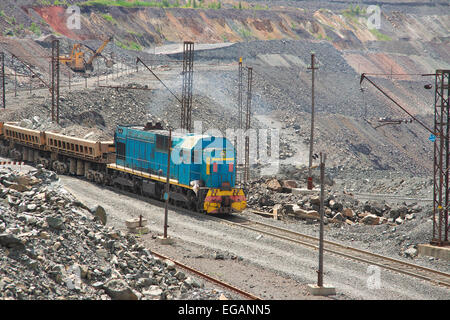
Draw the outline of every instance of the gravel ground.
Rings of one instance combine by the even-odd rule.
[[[326,150],[335,161],[327,169],[327,173],[335,182],[334,191],[390,193],[404,196],[430,198],[431,192],[429,163],[430,145],[426,135],[417,136],[412,129],[392,127],[376,132],[361,118],[366,116],[374,118],[385,115],[390,109],[370,91],[366,100],[374,101],[365,113],[363,98],[352,93],[359,89],[358,76],[337,51],[329,44],[288,41],[270,41],[237,44],[229,47],[196,53],[193,120],[203,120],[203,128],[216,127],[220,129],[236,126],[237,57],[245,52],[244,61],[255,66],[255,78],[253,110],[257,116],[252,119],[252,127],[282,127],[281,149],[286,158],[281,161],[284,166],[305,164],[309,133],[310,75],[304,72],[307,59],[292,68],[268,67],[264,62],[279,63],[279,54],[308,57],[311,50],[315,50],[318,56],[328,56],[322,62],[318,90],[318,106],[316,151]],[[166,251],[168,255],[206,271],[216,270],[217,275],[229,282],[267,299],[297,299],[312,298],[306,293],[305,284],[316,282],[317,258],[313,252],[251,232],[230,228],[201,217],[188,215],[172,211],[169,218],[170,234],[177,235],[177,244],[172,247],[159,247],[151,236],[161,233],[162,211],[160,207],[68,177],[60,177],[69,189],[86,204],[95,205],[104,198],[110,224],[122,228],[126,217],[136,217],[141,213],[149,219],[152,234],[143,237],[149,246]],[[144,122],[159,119],[174,127],[178,127],[179,103],[145,70],[138,74],[107,81],[110,86],[132,83],[146,84],[155,91],[119,91],[95,88],[97,78],[88,79],[89,99],[84,91],[62,91],[66,133],[85,136],[97,124],[98,137],[111,137],[112,130],[119,120]],[[382,288],[375,291],[367,288],[368,265],[326,255],[326,280],[338,288],[338,299],[449,299],[449,291],[390,271],[381,270]],[[428,208],[413,220],[395,227],[387,225],[369,226],[327,226],[325,237],[357,247],[405,260],[404,251],[411,246],[428,242],[432,229]],[[50,113],[48,90],[40,89],[29,95],[21,91],[19,97],[7,96],[8,106],[1,119],[15,120],[37,116],[44,117]],[[179,64],[155,69],[165,83],[176,92],[180,92],[181,82]],[[273,221],[272,223],[317,236],[318,224],[309,224],[299,221]],[[448,262],[415,257],[415,263],[449,272]],[[419,84],[404,83],[410,90]],[[101,106],[97,110],[101,117],[93,113],[94,106]],[[222,60],[220,65],[215,64],[215,60]],[[215,259],[223,254],[224,259]],[[254,219],[265,219],[252,215]]]
[[[236,256],[239,264],[239,260],[262,269],[290,279],[305,285],[316,281],[317,256],[313,251],[293,245],[283,240],[272,239],[257,233],[227,226],[213,221],[204,216],[190,215],[180,212],[169,210],[169,234],[173,235],[181,249],[176,250],[182,253],[176,258],[182,261],[188,249],[200,247],[207,251],[206,255],[213,255],[218,252],[228,256]],[[381,289],[368,289],[367,283],[370,273],[366,264],[358,263],[330,255],[325,255],[325,282],[334,284],[338,290],[337,299],[448,299],[450,294],[448,289],[433,286],[428,283],[381,269]],[[135,217],[141,214],[148,219],[151,232],[155,234],[160,234],[163,221],[163,211],[161,207],[122,194],[108,189],[102,189],[89,183],[72,179],[68,177],[61,177],[62,181],[71,193],[87,204],[99,201],[99,194],[105,199],[110,199],[100,204],[104,206],[109,216],[109,223],[123,227],[123,221],[129,217]],[[293,292],[286,288],[282,295],[277,295],[277,291],[267,290],[273,277],[267,276],[257,280],[263,285],[251,288],[242,282],[239,286],[259,296],[274,299],[294,299],[298,297],[298,287]],[[233,284],[236,273],[233,268],[233,264],[228,264],[226,272],[220,273],[223,278]],[[317,226],[301,224],[292,225],[293,229],[298,229],[311,234],[317,233]],[[197,258],[201,260],[201,265],[207,265],[207,259]],[[327,238],[334,239],[329,235],[327,229]],[[283,222],[273,222],[285,226]]]

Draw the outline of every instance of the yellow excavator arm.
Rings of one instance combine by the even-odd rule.
[[[92,55],[86,63],[84,59],[85,52],[82,51],[81,48],[82,45],[80,43],[74,44],[70,56],[60,56],[59,58],[60,62],[65,64],[75,71],[84,72],[88,70],[93,70],[92,62],[97,56],[101,55],[101,53],[109,42],[113,40],[113,37],[111,37],[106,40],[103,43]]]
[[[113,40],[113,39],[112,35],[111,37],[104,41],[103,43],[97,50],[90,58],[87,62],[86,64],[89,66],[91,66],[94,59],[101,54],[101,53],[107,45],[109,42]]]

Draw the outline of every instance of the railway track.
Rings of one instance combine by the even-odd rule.
[[[367,199],[388,199],[406,201],[415,201],[428,202],[432,202],[433,200],[434,199],[424,198],[412,198],[404,196],[398,195],[386,194],[366,193],[352,193],[354,197],[358,198]]]
[[[262,300],[262,298],[247,292],[232,285],[193,268],[176,260],[166,256],[153,250],[149,249],[152,254],[157,257],[161,259],[169,260],[173,262],[178,266],[192,273],[197,275],[210,282],[220,286],[226,289],[236,293],[250,300]],[[107,189],[141,200],[154,205],[162,207],[164,206],[164,202],[154,199],[138,195],[125,190],[121,190],[110,186],[106,186]],[[169,209],[178,211],[186,214],[197,215],[206,219],[210,217],[203,214],[169,204]]]
[[[400,273],[431,282],[435,284],[450,288],[450,274],[406,262],[348,246],[335,242],[324,240],[324,250],[332,254],[387,269]],[[297,232],[267,224],[244,218],[232,216],[227,218],[216,218],[227,224],[243,228],[267,235],[299,244],[311,248],[319,250],[319,238],[303,234]]]
[[[178,266],[205,279],[210,282],[223,287],[240,295],[250,300],[262,300],[261,298],[245,291],[227,283],[223,281],[212,277],[204,273],[184,264],[180,262],[163,255],[152,250],[150,252],[154,255],[162,259],[169,260],[173,262]]]
[[[381,267],[387,269],[450,288],[450,274],[395,259],[348,246],[335,242],[324,240],[325,246],[324,250],[330,253],[353,260]],[[318,238],[279,227],[232,215],[224,217],[209,216],[206,218],[216,219],[223,223],[244,228],[267,235],[299,244],[311,248],[318,250]],[[153,252],[156,256],[173,261],[177,265],[198,275],[212,282],[224,287],[252,300],[260,300],[260,298],[253,295],[203,273],[179,262],[164,256],[158,253]],[[115,188],[110,189],[139,198],[156,205],[162,206],[163,202],[157,200],[142,197],[124,190],[119,190]],[[205,215],[180,207],[169,205],[169,208],[186,213],[206,217]]]
[[[324,240],[325,245],[324,250],[332,254],[347,258],[353,260],[377,266],[404,274],[450,288],[450,274],[406,262],[348,246],[335,242]],[[234,215],[230,215],[219,217],[211,215],[207,216],[203,214],[172,205],[168,205],[170,210],[176,210],[185,214],[196,215],[206,219],[215,219],[222,223],[225,223],[236,227],[240,227],[281,239],[299,244],[317,250],[319,249],[318,245],[319,239],[315,237],[256,221]],[[228,284],[222,282],[196,270],[192,269],[192,272],[197,274],[202,277],[216,283],[251,299],[261,299],[246,292],[239,293],[240,289],[234,287]],[[164,203],[155,199],[146,198],[124,190],[108,187],[112,190],[114,190],[162,207]],[[190,267],[185,266],[181,263],[169,258],[167,258],[185,269],[190,270]],[[159,254],[160,257],[165,258],[165,257]]]

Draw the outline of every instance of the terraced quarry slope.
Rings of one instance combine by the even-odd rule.
[[[357,169],[370,168],[430,174],[432,149],[427,133],[416,124],[375,128],[379,117],[405,119],[406,115],[367,84],[363,84],[364,94],[360,91],[359,79],[361,73],[381,74],[374,77],[399,103],[426,122],[432,124],[433,90],[427,91],[422,87],[431,80],[417,75],[440,69],[450,68],[450,6],[445,2],[431,2],[386,1],[381,4],[381,30],[369,30],[365,11],[367,4],[358,9],[346,1],[334,2],[299,1],[270,3],[270,10],[257,10],[258,3],[244,3],[244,10],[230,8],[233,3],[225,3],[222,9],[165,8],[101,6],[97,7],[81,6],[81,30],[68,29],[65,23],[67,16],[64,6],[39,6],[29,1],[0,3],[0,25],[5,36],[1,41],[0,46],[9,52],[20,55],[32,52],[23,59],[43,74],[48,74],[48,61],[37,58],[49,54],[50,39],[37,39],[38,35],[52,34],[61,38],[62,51],[67,51],[75,41],[89,42],[94,48],[106,37],[113,34],[116,42],[106,48],[105,55],[119,54],[119,47],[138,50],[120,52],[120,56],[133,66],[136,56],[152,53],[155,45],[180,43],[184,40],[191,40],[198,44],[236,43],[230,46],[208,50],[196,50],[195,63],[205,63],[212,66],[195,72],[194,91],[199,95],[216,101],[232,115],[236,110],[237,64],[238,57],[242,56],[246,65],[254,66],[254,111],[260,114],[272,113],[287,126],[300,125],[299,136],[293,140],[308,142],[311,75],[307,71],[311,50],[315,51],[319,62],[316,87],[318,149],[330,150],[329,164]],[[161,106],[177,109],[162,90],[153,94]],[[157,55],[166,59],[181,59],[181,54]],[[168,80],[176,88],[180,83],[180,78]],[[214,115],[216,111],[212,108],[199,113]],[[213,66],[226,65],[226,70]],[[83,1],[68,1],[79,5]],[[11,70],[7,59],[7,70]],[[399,76],[394,74],[412,74]]]

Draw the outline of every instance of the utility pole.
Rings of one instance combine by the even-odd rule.
[[[248,78],[247,99],[246,121],[246,126],[245,128],[247,132],[250,128],[251,109],[252,89],[252,67],[248,67]],[[246,183],[250,179],[249,164],[249,136],[250,135],[246,134],[245,139],[245,152],[244,179]]]
[[[96,68],[97,72],[97,84],[98,88],[100,86],[100,82],[99,69],[99,62],[97,59],[97,70]]]
[[[12,65],[14,69],[14,87],[15,97],[17,97],[17,72],[14,61],[14,57],[13,54],[11,58],[12,60]]]
[[[59,40],[53,40],[52,43],[52,78],[51,76],[52,84],[51,90],[52,96],[52,120],[59,124],[59,70]],[[56,110],[56,115],[55,113]]]
[[[320,218],[319,241],[319,259],[318,278],[317,285],[308,285],[308,288],[311,294],[316,295],[326,296],[331,295],[335,295],[336,291],[334,287],[330,286],[324,286],[323,279],[323,263],[324,241],[324,186],[325,170],[326,154],[322,154],[320,151],[320,183],[321,187],[320,192]]]
[[[160,240],[162,244],[170,244],[171,242],[167,235],[168,223],[168,206],[169,202],[170,186],[170,170],[171,150],[171,146],[172,142],[171,135],[171,129],[169,129],[168,146],[168,152],[167,169],[166,184],[164,196],[165,204],[164,226],[164,232],[163,236]]]
[[[450,168],[449,157],[450,112],[450,70],[436,70],[435,81],[435,120],[434,129],[436,140],[434,143],[434,170],[433,223],[433,236],[431,244],[439,246],[444,246],[450,244],[448,239],[449,225],[448,217],[449,213],[448,207],[450,203],[449,195],[449,172]]]
[[[2,87],[2,105],[4,109],[6,108],[6,104],[5,87],[5,71],[4,62],[5,58],[4,52],[1,52],[0,55],[1,65],[1,69]]]
[[[242,80],[243,78],[243,74],[242,57],[240,57],[239,60],[239,65],[238,84],[238,107],[239,125],[239,129],[241,129],[243,128],[242,105],[242,100],[243,84]]]
[[[194,42],[185,41],[183,45],[184,50],[183,53],[182,92],[181,128],[186,130],[186,132],[191,132],[191,121],[192,101],[193,79],[193,71],[194,49]]]
[[[323,288],[323,244],[324,212],[324,174],[325,168],[326,154],[320,153],[320,182],[321,186],[320,193],[320,220],[319,243],[319,260],[318,281],[318,286]]]
[[[434,153],[433,157],[434,161],[433,171],[434,175],[433,198],[433,231],[431,244],[438,246],[445,246],[450,244],[448,237],[449,229],[449,223],[450,187],[449,181],[450,159],[450,147],[449,143],[450,131],[450,70],[436,70],[435,74],[422,74],[422,76],[435,76],[435,95],[434,118],[434,129],[430,128],[403,107],[363,73],[360,79],[360,85],[365,78],[370,83],[426,130],[431,133],[429,140],[434,141]],[[426,85],[424,89],[430,89],[431,86]]]
[[[311,99],[312,97],[311,103],[312,101],[311,108],[311,123],[310,142],[309,163],[308,174],[307,187],[310,191],[313,187],[312,180],[312,160],[313,152],[314,130],[314,102],[315,104],[314,97],[314,82],[315,70],[318,69],[315,65],[315,56],[314,52],[312,53],[311,54],[311,63],[310,67],[307,68],[312,71],[312,84]]]
[[[243,110],[242,106],[243,98],[243,61],[242,57],[239,58],[238,77],[238,123],[239,135],[243,135]],[[235,137],[235,146],[237,163],[236,170],[236,182],[241,183],[243,179],[243,173],[242,168],[243,170],[242,161],[242,146],[243,142],[242,140],[242,136]]]

